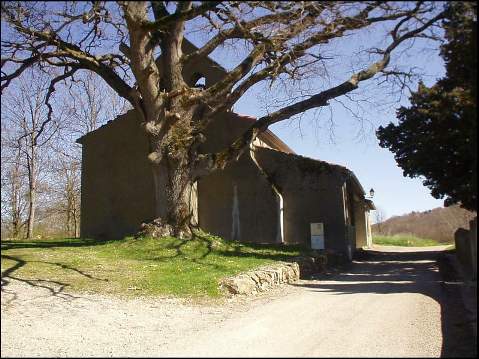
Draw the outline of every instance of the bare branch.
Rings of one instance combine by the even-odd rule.
[[[323,91],[306,99],[285,107],[258,119],[242,136],[237,139],[226,149],[217,153],[204,155],[200,156],[198,160],[198,167],[202,169],[207,168],[211,170],[224,167],[233,160],[237,160],[260,133],[264,131],[271,125],[311,109],[328,105],[328,101],[332,99],[346,94],[358,88],[359,83],[369,79],[384,70],[389,63],[391,52],[406,40],[412,38],[445,16],[445,12],[443,11],[416,29],[408,32],[398,37],[392,34],[393,40],[391,44],[384,50],[382,58],[365,69],[354,74],[347,80],[340,84]]]
[[[134,96],[132,93],[132,88],[125,83],[104,61],[110,61],[115,58],[122,58],[118,55],[110,54],[96,57],[81,49],[79,46],[63,41],[56,32],[48,31],[40,31],[25,27],[20,21],[18,21],[8,8],[7,10],[2,2],[2,14],[11,25],[20,33],[25,35],[30,38],[43,41],[48,45],[53,46],[58,50],[49,53],[45,58],[51,58],[55,57],[59,58],[66,57],[78,61],[78,68],[88,69],[96,72],[113,88],[123,97],[135,105],[137,104]],[[37,55],[23,61],[23,64],[27,63],[26,67],[31,66],[33,63],[43,59],[42,55]],[[9,85],[11,79],[19,76],[23,70],[21,71],[16,71],[12,74],[5,77],[7,82],[6,86],[2,86],[2,89]]]
[[[287,65],[293,63],[306,54],[308,49],[320,44],[325,44],[335,38],[342,37],[346,31],[355,30],[367,27],[377,22],[393,20],[403,17],[408,20],[417,13],[418,7],[412,10],[404,11],[387,15],[367,17],[378,5],[377,3],[369,4],[356,15],[352,16],[344,17],[326,24],[324,30],[317,32],[302,42],[294,46],[278,56],[272,56],[264,51],[259,54],[253,52],[259,48],[257,46],[244,61],[233,70],[219,83],[202,94],[202,97],[207,97],[210,104],[218,101],[222,103],[221,108],[229,108],[233,104],[250,88],[257,83],[268,78],[273,79],[282,73],[287,72]],[[301,21],[299,26],[295,29],[294,25],[290,28],[287,36],[280,34],[270,40],[272,43],[276,43],[276,48],[281,48],[283,43],[285,43],[299,31],[308,27],[309,23],[314,23],[314,18],[306,17],[306,20]],[[236,88],[230,95],[224,92],[230,89],[251,70],[253,66],[263,60],[269,62],[269,65],[257,72],[252,74],[240,84]],[[228,96],[225,102],[225,96]]]
[[[38,139],[44,130],[45,126],[52,121],[52,117],[53,109],[49,101],[51,96],[55,90],[55,85],[59,82],[67,78],[72,76],[79,69],[75,67],[61,75],[54,78],[50,83],[45,99],[45,104],[48,108],[47,119],[42,123],[33,140],[34,144],[36,145]]]
[[[192,53],[183,55],[182,62],[185,63],[192,62],[208,55],[228,39],[241,38],[255,38],[259,33],[254,32],[254,30],[268,24],[288,24],[293,22],[302,16],[302,12],[295,8],[293,10],[281,12],[276,12],[272,14],[265,15],[253,20],[247,22],[243,21],[236,23],[234,27],[220,32],[206,43],[203,47]],[[303,11],[310,11],[318,16],[325,7],[319,3],[312,3],[305,6]]]
[[[178,7],[178,11],[173,14],[164,15],[155,21],[151,22],[146,20],[142,21],[141,25],[143,29],[151,31],[158,30],[167,30],[170,25],[179,22],[183,22],[194,18],[207,12],[215,9],[221,2],[217,1],[205,1],[200,5],[192,8],[192,2],[185,2],[191,5],[184,4],[181,1]],[[157,4],[155,8],[157,12],[161,9],[166,13],[166,9],[160,8]]]

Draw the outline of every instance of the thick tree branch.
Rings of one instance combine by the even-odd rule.
[[[199,155],[197,163],[198,171],[202,172],[207,171],[213,171],[217,169],[222,169],[230,162],[239,158],[259,134],[267,129],[270,125],[287,119],[311,109],[328,105],[328,101],[346,94],[358,88],[360,82],[370,79],[385,69],[389,63],[391,54],[400,44],[420,33],[445,16],[445,12],[443,11],[416,29],[405,33],[401,36],[397,36],[395,33],[391,34],[393,40],[389,46],[382,53],[382,58],[378,61],[373,63],[367,68],[352,75],[349,79],[338,85],[321,92],[306,99],[292,104],[260,118],[241,136],[223,151],[211,154]]]
[[[164,15],[155,21],[151,22],[146,20],[142,21],[141,25],[143,29],[151,31],[160,30],[167,30],[169,26],[178,22],[183,22],[194,18],[207,12],[215,9],[222,2],[218,1],[205,1],[200,5],[195,7],[189,6],[186,7],[180,3],[179,5],[179,10],[173,14]],[[161,12],[165,13],[167,10],[162,7],[157,6],[153,9],[157,13]]]
[[[123,2],[123,10],[130,36],[130,42],[129,53],[131,64],[131,68],[135,76],[142,99],[142,104],[141,108],[144,117],[144,121],[156,121],[162,102],[160,95],[159,85],[160,79],[158,68],[154,60],[153,49],[149,48],[148,44],[151,38],[150,32],[143,29],[141,25],[143,21],[147,18],[147,10],[146,3],[142,2]]]
[[[382,21],[396,20],[402,17],[406,19],[410,19],[418,13],[418,6],[412,10],[398,12],[393,14],[388,14],[380,16],[368,17],[379,5],[378,3],[373,3],[368,5],[356,15],[346,17],[336,20],[324,25],[324,29],[316,33],[300,43],[295,45],[287,51],[276,57],[269,55],[265,50],[254,57],[250,56],[253,52],[238,67],[233,70],[220,82],[202,94],[202,97],[208,98],[208,103],[213,104],[216,102],[222,103],[220,109],[229,108],[250,88],[257,83],[268,78],[273,78],[286,71],[286,66],[293,63],[298,59],[304,56],[307,50],[317,45],[328,43],[330,40],[344,36],[345,32],[367,27],[375,23]],[[274,43],[276,48],[282,48],[286,42],[296,35],[300,31],[314,23],[316,17],[310,16],[306,16],[302,20],[292,24],[288,35],[279,34],[271,39],[270,43]],[[255,64],[267,60],[270,64],[263,69],[252,74],[235,88],[232,93],[228,93],[252,68]],[[314,13],[310,14],[315,16],[320,9],[316,8]],[[249,61],[251,66],[244,66]],[[264,55],[264,59],[260,57]]]

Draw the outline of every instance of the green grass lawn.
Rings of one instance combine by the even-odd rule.
[[[182,297],[221,297],[217,282],[222,278],[279,260],[287,260],[300,254],[301,248],[296,246],[260,245],[226,241],[218,237],[200,233],[194,240],[184,240],[168,237],[162,239],[142,238],[130,238],[114,241],[98,241],[86,239],[47,239],[27,241],[19,240],[2,241],[1,261],[2,279],[17,278],[28,281],[33,284],[47,285],[55,282],[65,285],[65,290],[72,292],[87,292],[128,296],[171,295]]]
[[[376,235],[378,236],[373,236],[373,243],[375,244],[382,245],[397,246],[416,247],[433,246],[449,244],[450,243],[441,243],[431,239],[425,239],[417,237],[410,235],[400,235],[386,236],[382,236]]]

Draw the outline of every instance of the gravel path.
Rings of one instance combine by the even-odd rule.
[[[441,326],[441,284],[434,252],[404,253],[370,252],[366,257],[338,273],[322,274],[315,279],[303,280],[292,286],[284,286],[253,298],[233,298],[220,303],[206,303],[198,304],[172,298],[127,300],[96,295],[54,296],[46,290],[11,281],[2,293],[1,356],[140,357],[177,356],[275,356],[398,357],[440,357],[443,344]]]

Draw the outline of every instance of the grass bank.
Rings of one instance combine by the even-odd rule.
[[[247,244],[227,241],[217,237],[201,233],[195,239],[185,240],[169,237],[160,240],[149,238],[130,238],[114,241],[98,241],[86,239],[46,239],[29,241],[15,240],[2,241],[1,263],[2,273],[2,283],[11,279],[21,280],[31,285],[51,285],[64,286],[65,290],[73,292],[88,292],[128,296],[171,295],[183,297],[217,297],[221,295],[218,289],[218,282],[221,278],[279,260],[287,260],[299,255],[301,248],[288,246]]]
[[[373,237],[373,244],[383,245],[396,246],[415,247],[436,246],[450,244],[448,243],[443,243],[430,239],[426,239],[417,237],[410,235],[404,235],[382,236],[377,235]]]

